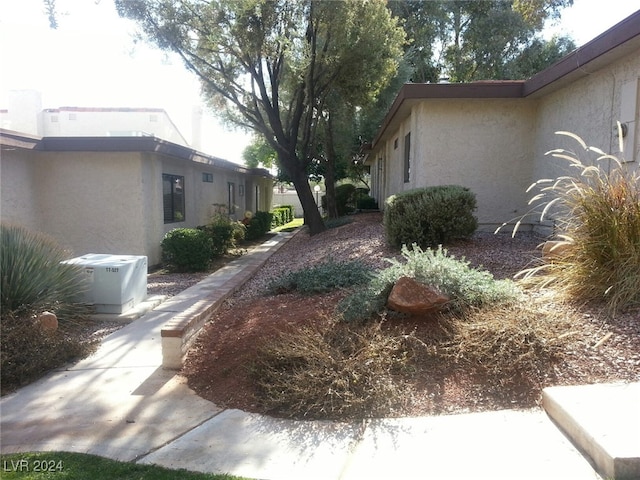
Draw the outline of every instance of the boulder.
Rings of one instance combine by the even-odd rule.
[[[58,327],[58,322],[57,317],[54,313],[50,312],[42,312],[38,317],[37,321],[38,325],[42,328],[43,331],[50,333],[52,333],[56,331]]]
[[[422,284],[410,277],[401,277],[395,284],[391,292],[387,301],[387,307],[395,311],[412,315],[421,315],[435,312],[442,308],[446,303],[450,301],[449,297],[441,293],[437,289]]]

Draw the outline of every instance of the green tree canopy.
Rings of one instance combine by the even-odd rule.
[[[407,48],[414,51],[412,82],[436,82],[441,77],[447,77],[454,82],[495,79],[514,79],[532,75],[563,56],[576,46],[566,37],[549,41],[542,40],[539,36],[547,20],[559,17],[562,9],[573,4],[573,0],[501,0],[497,1],[481,0],[423,1],[392,0],[388,3],[394,14],[401,18],[410,40]]]
[[[371,52],[375,51],[379,56],[376,66],[381,74],[394,71],[403,33],[389,13],[383,0],[353,0],[337,2],[312,0],[115,0],[119,13],[138,22],[147,37],[163,48],[177,52],[191,71],[201,80],[205,94],[211,105],[234,123],[259,133],[276,152],[280,166],[293,181],[305,213],[305,220],[312,234],[322,231],[324,227],[307,179],[307,167],[312,160],[311,151],[325,99],[332,88],[359,91],[362,98],[374,95],[382,86],[373,77],[367,85],[351,79],[345,72],[358,73],[372,60]]]

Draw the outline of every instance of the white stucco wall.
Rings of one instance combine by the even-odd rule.
[[[68,108],[62,107],[58,109],[50,109],[42,111],[42,127],[40,132],[31,132],[44,136],[141,136],[143,133],[181,145],[188,145],[186,141],[169,118],[165,111],[158,109],[113,109]]]

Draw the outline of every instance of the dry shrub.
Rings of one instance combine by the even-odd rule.
[[[550,286],[570,299],[583,303],[602,302],[612,316],[617,312],[640,306],[640,171],[612,155],[608,155],[597,147],[589,146],[578,136],[569,132],[555,132],[577,141],[587,158],[582,160],[576,152],[563,149],[555,149],[546,153],[565,162],[570,173],[553,179],[541,179],[529,187],[528,191],[539,191],[529,202],[533,207],[529,215],[539,216],[540,223],[548,216],[555,217],[555,226],[559,239],[568,242],[569,248],[560,255],[555,256],[547,263],[522,271],[523,284],[540,287]],[[523,220],[524,216],[514,226],[514,235]],[[618,133],[622,143],[622,131]]]
[[[253,369],[254,378],[258,387],[258,397],[263,408],[274,414],[295,418],[312,419],[342,419],[384,416],[393,412],[395,408],[404,404],[408,398],[408,385],[402,375],[409,367],[409,335],[394,335],[382,330],[380,321],[364,325],[356,325],[330,321],[326,326],[306,327],[292,332],[282,333],[276,341],[262,347]]]
[[[448,353],[466,367],[486,379],[488,389],[500,389],[514,387],[537,387],[553,370],[553,365],[559,362],[568,344],[573,338],[570,319],[560,315],[550,315],[543,305],[527,302],[514,305],[505,305],[467,311],[463,318],[451,319],[454,335]]]
[[[18,316],[9,312],[3,312],[0,322],[0,369],[2,373],[0,385],[3,394],[36,379],[52,369],[63,365],[68,362],[87,355],[95,346],[87,342],[83,342],[67,332],[63,324],[56,332],[47,332],[42,329],[34,316],[24,312]]]

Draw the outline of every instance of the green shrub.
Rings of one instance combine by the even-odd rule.
[[[293,205],[282,205],[279,207],[285,209],[289,212],[287,212],[286,223],[288,223],[294,220],[295,216],[295,209]]]
[[[352,184],[343,184],[335,187],[336,205],[338,216],[343,216],[353,212],[355,207],[354,200],[354,196],[356,192],[356,187]]]
[[[408,191],[390,197],[386,200],[383,219],[387,241],[392,246],[397,248],[415,243],[424,248],[445,244],[451,240],[470,237],[477,230],[477,220],[473,214],[476,207],[476,197],[468,188],[454,185],[422,188]]]
[[[82,267],[60,263],[70,257],[52,238],[39,233],[33,232],[19,226],[1,224],[0,229],[2,250],[0,267],[2,279],[0,293],[2,312],[23,310],[51,310],[60,315],[61,311],[71,316],[84,312],[84,307],[76,303],[79,294],[88,287]]]
[[[379,209],[377,201],[371,196],[365,194],[357,197],[356,204],[357,209],[362,210],[375,210]]]
[[[377,273],[373,280],[364,288],[359,289],[350,296],[345,298],[337,307],[339,312],[346,321],[366,320],[383,310],[392,287],[399,278],[405,276],[413,278],[426,285],[434,287],[451,298],[448,308],[455,312],[461,312],[469,308],[512,303],[520,297],[520,292],[514,282],[507,280],[495,280],[491,272],[474,269],[465,259],[456,259],[440,247],[436,250],[428,249],[424,251],[414,244],[412,250],[404,246],[401,251],[404,261],[389,259],[391,266]]]
[[[291,205],[283,205],[274,208],[271,212],[273,217],[271,227],[274,228],[281,226],[293,221],[294,217],[294,207]]]
[[[232,228],[232,232],[233,247],[237,246],[245,239],[246,235],[247,228],[242,222],[238,221],[233,221],[231,224]]]
[[[271,212],[257,211],[250,220],[247,225],[246,240],[254,240],[258,239],[262,237],[271,230],[272,218]]]
[[[223,205],[216,204],[214,212],[207,225],[196,227],[206,232],[212,238],[212,251],[214,256],[221,256],[226,254],[246,237],[246,227],[240,222],[231,219],[228,214],[227,207]]]
[[[282,293],[295,290],[304,294],[312,294],[326,292],[339,288],[349,287],[366,283],[371,279],[372,271],[370,267],[360,261],[342,262],[337,262],[330,261],[318,265],[290,273],[273,281],[269,284],[268,289],[271,293]]]
[[[559,237],[569,242],[569,248],[543,265],[521,272],[526,283],[541,286],[551,285],[560,293],[582,302],[604,302],[611,314],[618,310],[640,305],[640,172],[636,169],[626,167],[619,159],[585,143],[581,138],[568,132],[556,132],[574,139],[585,152],[596,154],[593,165],[585,165],[574,152],[561,149],[553,150],[547,153],[568,162],[569,167],[577,174],[536,181],[529,190],[537,188],[541,191],[531,199],[530,204],[536,204],[531,211],[542,221],[551,211],[557,220],[556,227]],[[522,220],[514,227],[514,234]]]
[[[227,224],[223,224],[200,226],[196,228],[206,233],[211,239],[211,256],[219,256],[224,255],[235,245],[234,228],[231,223]]]
[[[170,268],[180,271],[203,271],[208,269],[215,252],[212,236],[209,232],[201,229],[183,228],[178,228],[172,230],[167,233],[161,243],[163,262]],[[227,233],[231,236],[231,230]]]
[[[271,228],[276,228],[276,227],[284,225],[289,222],[289,208],[276,207],[271,212],[272,215]]]

